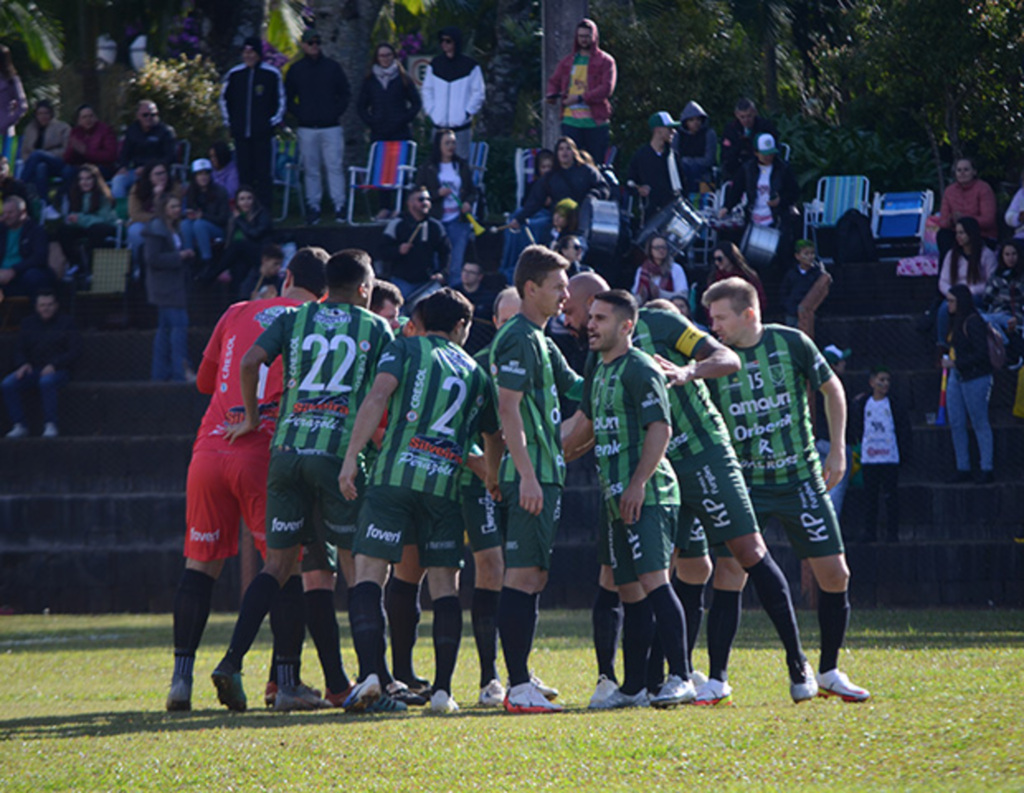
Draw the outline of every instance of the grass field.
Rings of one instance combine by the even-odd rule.
[[[457,716],[435,717],[422,712],[356,717],[337,711],[277,715],[257,708],[243,715],[230,714],[218,705],[208,677],[228,639],[232,615],[213,616],[197,660],[193,712],[173,715],[162,710],[171,668],[170,616],[0,616],[0,791],[75,790],[503,790],[526,789],[628,790],[929,790],[983,791],[1024,789],[1024,709],[1018,696],[1024,689],[1024,613],[1009,611],[856,612],[840,666],[875,695],[863,706],[822,699],[796,706],[789,701],[787,680],[769,623],[758,611],[745,613],[731,672],[736,707],[589,712],[585,709],[595,678],[588,612],[544,612],[533,666],[545,680],[561,689],[566,714],[517,717],[475,708],[477,662],[467,615],[454,695],[465,706]],[[251,707],[260,705],[270,649],[266,627],[248,660],[246,681]],[[419,672],[432,668],[428,612],[416,654]],[[817,631],[813,613],[800,613],[805,644],[816,661]],[[307,640],[304,677],[318,686],[322,680],[311,643]],[[348,640],[342,639],[346,664],[356,665]],[[695,665],[706,668],[706,655],[698,650]]]

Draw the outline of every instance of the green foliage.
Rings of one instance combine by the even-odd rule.
[[[5,38],[17,40],[24,46],[31,61],[38,68],[49,71],[60,68],[63,60],[63,31],[59,20],[42,12],[35,2],[20,0],[3,0],[0,4],[0,28]]]
[[[177,137],[191,142],[194,151],[206,151],[213,142],[228,137],[219,108],[220,81],[213,63],[200,56],[189,58],[183,55],[177,59],[150,59],[144,68],[130,79],[121,111],[123,123],[130,123],[134,118],[137,103],[144,98],[156,101],[161,113],[161,120],[174,127]]]

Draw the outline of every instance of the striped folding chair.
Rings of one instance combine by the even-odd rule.
[[[485,141],[480,141],[471,143],[471,149],[469,165],[471,169],[473,182],[474,186],[477,190],[478,197],[473,206],[473,214],[477,214],[479,204],[485,193],[485,184],[484,180],[489,152],[489,144]]]
[[[515,154],[516,196],[516,208],[521,207],[527,190],[536,177],[536,156],[540,149],[536,148],[517,148]]]
[[[298,144],[297,139],[287,139],[279,136],[274,142],[274,148],[272,178],[274,186],[283,188],[282,215],[276,219],[281,221],[288,217],[290,195],[293,190],[298,193],[300,211],[303,206],[303,192],[302,181],[300,177],[300,164]]]
[[[417,145],[414,141],[375,141],[371,146],[366,167],[350,166],[349,173],[348,222],[353,223],[352,216],[356,192],[360,191],[366,197],[370,191],[381,190],[395,190],[395,202],[394,209],[396,213],[401,209],[403,191],[414,187],[411,183],[415,173],[415,164]]]
[[[866,176],[855,175],[851,176],[825,176],[818,180],[816,197],[813,202],[804,205],[804,236],[810,238],[817,244],[816,231],[820,228],[832,228],[847,211],[854,208],[868,216],[870,209],[870,181]]]

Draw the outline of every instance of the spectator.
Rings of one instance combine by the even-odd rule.
[[[68,143],[63,155],[65,165],[63,173],[64,182],[70,188],[77,178],[80,165],[91,164],[97,166],[101,174],[107,179],[112,178],[118,155],[117,140],[114,131],[110,126],[99,120],[92,105],[82,104],[76,112],[75,123],[69,134]]]
[[[574,140],[568,137],[561,137],[556,144],[556,162],[554,168],[541,179],[534,182],[526,200],[521,214],[525,217],[531,217],[546,206],[556,205],[566,197],[580,204],[590,195],[598,199],[608,199],[610,195],[610,188],[602,175],[578,149]],[[519,229],[519,221],[514,218],[510,221],[510,228]]]
[[[284,252],[279,245],[272,243],[265,243],[260,252],[260,265],[258,269],[250,272],[242,283],[239,289],[240,299],[246,300],[265,299],[276,297],[282,293],[285,274],[284,269]]]
[[[1004,219],[1006,224],[1014,233],[1015,238],[1024,238],[1024,171],[1022,171],[1020,179],[1021,181],[1021,186],[1014,195],[1004,215]]]
[[[225,124],[229,127],[234,143],[239,178],[241,182],[251,186],[262,207],[270,214],[273,200],[272,164],[274,131],[282,122],[285,111],[286,99],[282,77],[278,70],[262,61],[263,42],[257,37],[245,38],[242,50],[242,63],[229,70],[223,81],[220,103]]]
[[[541,149],[536,152],[534,160],[534,179],[527,184],[520,207],[509,218],[516,221],[516,228],[507,228],[504,233],[500,271],[507,282],[513,272],[520,253],[528,245],[538,239],[543,239],[548,232],[551,224],[551,200],[549,196],[532,216],[526,216],[524,212],[530,188],[553,170],[555,163],[555,153],[547,149]],[[523,226],[527,227],[529,233],[524,233],[519,230]]]
[[[962,217],[956,222],[954,244],[943,260],[938,283],[939,293],[948,298],[952,285],[965,283],[972,296],[975,307],[980,306],[988,280],[997,267],[996,255],[984,244],[978,222],[973,217]],[[936,315],[937,343],[938,347],[948,347],[950,305],[947,300],[940,305]]]
[[[667,112],[661,111],[651,115],[648,121],[651,137],[649,143],[637,150],[630,163],[627,180],[627,184],[639,195],[641,204],[641,223],[645,223],[664,207],[672,203],[683,194],[683,176],[672,143],[679,125]]]
[[[4,200],[0,236],[0,300],[4,296],[26,296],[33,297],[40,291],[53,286],[53,276],[47,265],[48,245],[47,236],[43,228],[28,216],[26,202],[19,196],[12,196]]]
[[[910,449],[910,425],[909,414],[900,400],[890,392],[892,381],[891,371],[886,366],[877,366],[871,369],[869,380],[870,390],[855,397],[851,406],[853,436],[861,445],[861,464],[866,498],[864,542],[875,542],[877,538],[879,495],[885,507],[886,521],[886,540],[891,543],[899,542],[900,515],[898,485],[900,465],[906,463]]]
[[[370,311],[386,319],[394,332],[401,326],[400,311],[404,301],[400,290],[393,283],[380,279],[375,279],[373,289],[371,294]]]
[[[213,244],[216,239],[224,239],[230,216],[230,201],[227,193],[221,185],[215,183],[212,178],[213,164],[207,159],[201,158],[193,161],[191,168],[191,179],[185,195],[185,217],[181,222],[181,231],[184,247],[193,251],[198,258],[197,269],[205,270],[211,267],[213,258]]]
[[[64,165],[63,156],[70,133],[69,125],[55,118],[52,104],[46,100],[41,100],[36,105],[32,119],[23,131],[21,153],[24,162],[21,174],[26,182],[34,185],[38,196],[44,203],[43,217],[48,220],[57,219],[60,215],[49,203],[50,179],[61,176]]]
[[[129,224],[127,231],[127,239],[135,266],[139,267],[139,256],[144,244],[144,232],[147,226],[155,217],[157,203],[164,194],[172,194],[181,199],[184,191],[175,182],[167,164],[157,161],[143,166],[141,177],[132,185],[128,201]]]
[[[426,187],[420,186],[407,197],[406,211],[388,223],[382,237],[382,257],[389,265],[390,279],[400,290],[405,300],[409,300],[410,295],[432,280],[443,282],[444,274],[448,270],[451,245],[443,226],[439,221],[430,216],[431,203],[430,194]]]
[[[476,200],[477,192],[472,180],[472,173],[467,161],[456,153],[457,137],[453,129],[438,130],[434,138],[430,158],[417,170],[416,183],[424,186],[429,190],[431,198],[430,215],[441,222],[450,241],[451,251],[447,283],[456,288],[461,282],[461,272],[466,250],[473,231],[466,217],[472,210],[472,203]]]
[[[200,277],[205,280],[212,280],[220,273],[226,271],[233,286],[234,292],[243,300],[242,286],[249,274],[259,267],[262,249],[272,234],[272,224],[269,211],[261,205],[253,189],[243,185],[236,194],[235,205],[226,236],[227,244],[220,264],[202,272]]]
[[[645,259],[637,270],[633,285],[631,290],[641,305],[651,300],[660,298],[670,300],[679,297],[687,297],[689,289],[687,278],[684,270],[673,258],[670,252],[667,240],[661,236],[656,235],[649,238],[645,250]]]
[[[497,293],[492,289],[486,287],[483,268],[478,262],[466,262],[463,267],[463,279],[457,288],[472,304],[474,308],[474,321],[480,319],[490,321],[494,299]]]
[[[435,137],[450,128],[456,135],[456,152],[462,160],[470,161],[473,117],[481,108],[485,99],[485,84],[481,68],[474,59],[462,53],[462,31],[457,27],[443,27],[438,36],[442,51],[428,66],[423,80],[422,91],[423,110],[435,126]]]
[[[176,143],[173,130],[166,124],[160,121],[159,109],[155,103],[149,100],[141,100],[137,107],[135,120],[126,128],[125,135],[117,162],[118,168],[111,182],[111,187],[114,198],[119,199],[126,197],[136,181],[143,178],[145,168],[160,164],[169,169],[174,160]]]
[[[306,222],[311,225],[319,222],[322,206],[322,169],[326,171],[330,197],[334,206],[336,222],[344,222],[345,184],[343,171],[344,153],[344,131],[341,125],[341,117],[347,109],[351,96],[349,82],[340,64],[322,54],[320,33],[313,29],[306,29],[300,43],[304,56],[289,68],[285,78],[287,106],[298,122],[297,133],[305,184]]]
[[[562,110],[561,135],[571,137],[580,148],[589,152],[595,163],[603,164],[609,143],[611,107],[610,99],[616,87],[616,63],[613,57],[600,49],[597,24],[585,17],[577,27],[572,53],[561,60],[547,84],[547,101],[551,103],[560,102]]]
[[[951,287],[947,295],[948,311],[953,318],[950,339],[950,352],[943,360],[943,365],[949,372],[947,390],[947,408],[956,461],[956,473],[949,482],[960,483],[971,480],[971,470],[967,424],[969,418],[978,445],[980,470],[976,478],[978,484],[987,484],[994,481],[993,464],[993,437],[988,415],[989,402],[993,379],[993,372],[988,353],[987,328],[975,305],[973,296],[966,284],[958,283]]]
[[[219,141],[210,146],[209,157],[213,166],[213,181],[224,188],[229,197],[235,196],[239,188],[239,180],[237,166],[234,160],[232,149],[226,141]]]
[[[785,315],[785,324],[798,328],[811,338],[814,339],[814,322],[816,309],[827,296],[832,279],[816,256],[814,243],[809,240],[803,239],[796,242],[794,264],[784,275],[780,289],[780,299]]]
[[[734,110],[735,119],[727,124],[723,132],[722,147],[722,180],[729,181],[738,177],[743,165],[755,159],[755,144],[762,135],[769,134],[777,141],[778,132],[774,124],[767,119],[759,116],[756,106],[752,100],[742,97],[737,103]]]
[[[674,149],[684,176],[684,187],[688,195],[701,192],[701,184],[713,185],[712,169],[717,159],[718,139],[714,130],[708,123],[708,116],[700,105],[694,101],[690,101],[682,111],[680,119],[681,127],[673,142]]]
[[[187,309],[187,285],[190,278],[189,262],[194,256],[192,251],[183,247],[179,229],[182,211],[182,201],[176,194],[164,193],[158,198],[154,216],[146,225],[144,234],[147,298],[158,310],[158,323],[153,345],[151,379],[155,381],[195,381],[195,374],[188,360],[187,343],[188,318]]]
[[[1014,239],[1002,242],[997,255],[997,268],[989,278],[982,296],[981,303],[983,318],[1001,331],[1006,341],[1008,324],[1011,318],[1016,318],[1018,325],[1024,324],[1024,254],[1021,250],[1021,243]]]
[[[394,47],[386,42],[376,45],[374,59],[363,81],[357,102],[357,112],[369,129],[371,142],[413,139],[411,124],[421,109],[422,104],[420,95],[415,85],[398,60]],[[387,209],[391,194],[389,190],[380,193],[381,209],[377,218],[381,220],[391,217],[392,212]]]
[[[939,227],[937,240],[941,262],[954,243],[956,222],[965,217],[974,219],[978,223],[982,237],[993,242],[998,239],[997,208],[995,194],[987,182],[978,178],[975,163],[971,158],[964,157],[954,162],[953,173],[954,181],[943,192],[940,210]]]
[[[564,233],[553,243],[552,248],[569,262],[569,267],[566,271],[566,276],[571,277],[583,272],[593,272],[593,268],[582,262],[585,252],[585,246],[581,237],[573,233]]]
[[[28,110],[28,104],[24,89],[13,62],[10,50],[7,46],[0,44],[0,134],[3,138],[12,137],[16,134],[15,126]],[[5,153],[4,141],[0,140],[0,153]]]
[[[2,388],[8,414],[14,427],[7,433],[6,438],[21,438],[29,435],[22,406],[21,392],[30,388],[38,388],[41,394],[44,419],[43,438],[58,437],[58,389],[68,382],[71,367],[81,352],[81,341],[71,316],[60,313],[56,295],[49,291],[39,291],[35,301],[35,314],[25,318],[21,324],[15,358],[15,370],[3,380]]]
[[[0,156],[0,202],[5,201],[8,197],[15,196],[19,196],[27,203],[29,200],[27,185],[20,180],[14,178],[11,172],[9,159],[5,156]]]
[[[757,291],[759,303],[764,313],[767,309],[768,303],[760,277],[747,262],[737,246],[731,242],[720,242],[714,247],[712,256],[713,266],[709,272],[706,286],[709,287],[718,281],[731,277],[738,277],[751,283]]]
[[[579,215],[577,202],[570,198],[564,198],[555,204],[551,220],[550,242],[549,246],[553,249],[560,238],[565,235],[577,233]]]
[[[76,179],[69,188],[64,221],[57,229],[57,239],[65,260],[71,264],[67,274],[73,275],[79,272],[91,274],[92,250],[97,247],[104,247],[105,242],[116,235],[116,213],[111,191],[97,166],[92,164],[79,166]]]

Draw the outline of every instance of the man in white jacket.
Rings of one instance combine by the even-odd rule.
[[[433,59],[427,69],[421,92],[424,110],[431,120],[436,130],[449,128],[456,132],[456,154],[468,162],[470,156],[473,117],[481,108],[485,98],[485,84],[481,68],[474,59],[461,53],[463,35],[458,27],[444,27],[439,34],[442,54]]]

